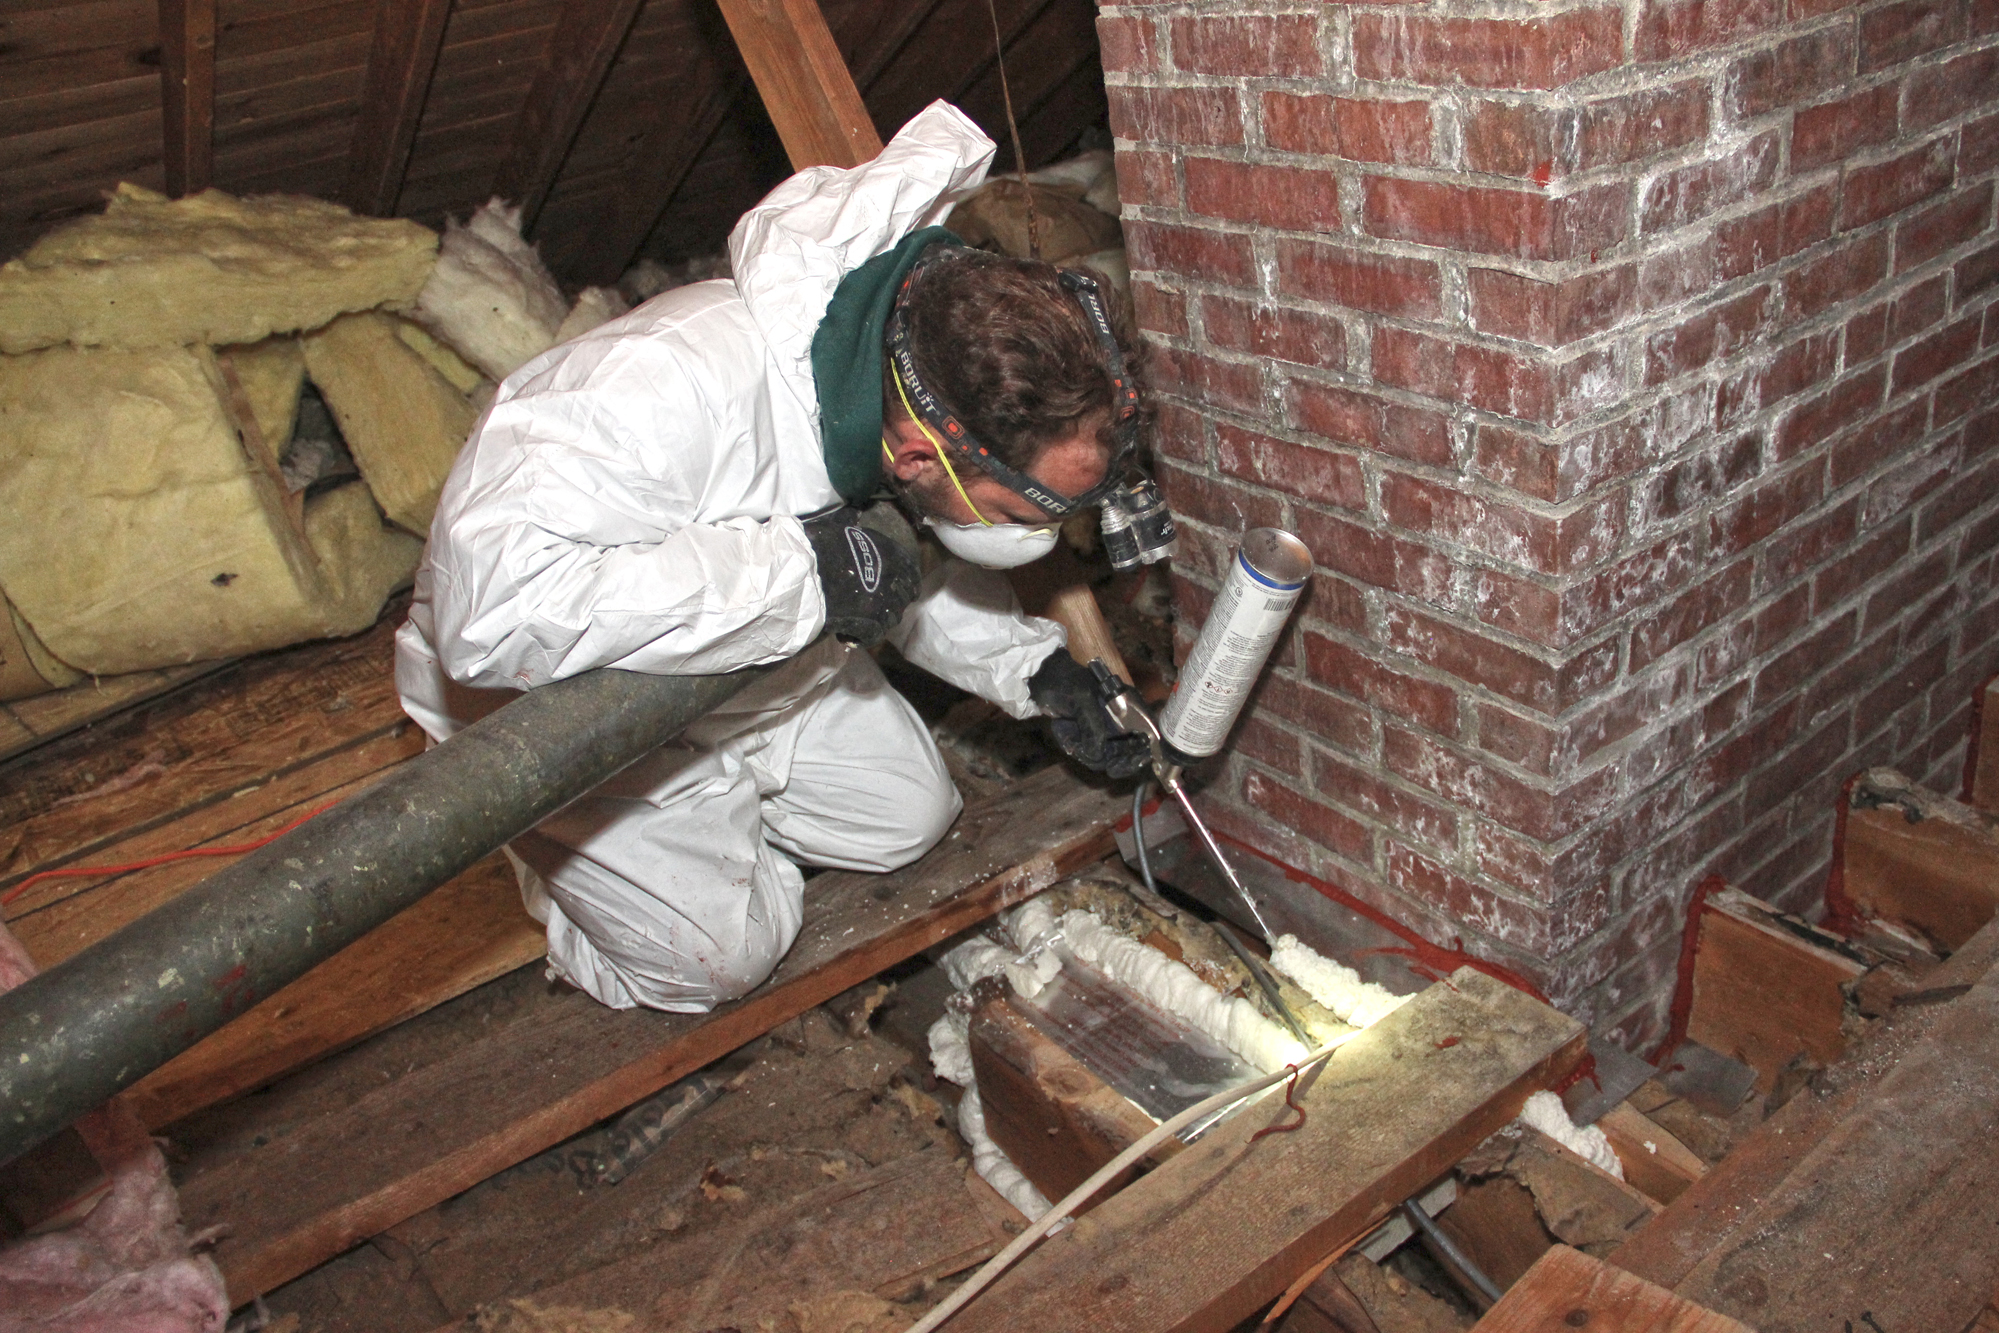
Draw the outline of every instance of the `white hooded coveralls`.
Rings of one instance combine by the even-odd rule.
[[[780,670],[521,838],[509,848],[529,910],[547,925],[551,970],[607,1004],[699,1013],[755,987],[791,945],[802,923],[803,878],[795,862],[873,872],[904,866],[938,841],[961,805],[927,730],[867,654],[819,637],[825,613],[813,555],[798,518],[841,503],[822,461],[809,343],[841,278],[915,228],[933,223],[984,176],[994,145],[956,109],[938,102],[913,119],[873,161],[853,169],[813,168],[790,178],[740,221],[729,240],[735,279],[684,286],[528,363],[507,379],[456,462],[439,503],[409,620],[397,637],[397,684],[407,713],[439,742],[526,689],[601,666],[674,674],[713,673],[797,656]],[[1025,681],[1064,640],[1059,625],[1022,615],[1002,575],[951,561],[934,572],[890,639],[911,662],[1022,717],[1036,715]]]

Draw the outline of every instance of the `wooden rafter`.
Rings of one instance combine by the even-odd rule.
[[[158,0],[158,19],[161,41],[161,60],[164,166],[167,192],[177,198],[206,189],[212,182],[214,147],[216,0]]]
[[[530,229],[541,210],[588,111],[636,17],[643,0],[565,0],[552,40],[549,59],[534,81],[515,125],[510,152],[496,178],[492,192],[521,206],[523,229]]]
[[[816,0],[721,0],[721,9],[795,170],[817,165],[854,166],[875,157],[883,144]]]
[[[742,90],[743,80],[740,70],[728,71],[716,60],[700,60],[676,94],[686,114],[656,119],[638,146],[614,196],[608,217],[594,229],[590,244],[575,266],[584,281],[613,283],[635,259],[672,198],[705,149]]]
[[[349,206],[362,213],[381,216],[393,211],[413,146],[419,119],[435,69],[451,4],[450,0],[378,0],[373,37],[360,109],[348,157],[348,174],[343,196]]]

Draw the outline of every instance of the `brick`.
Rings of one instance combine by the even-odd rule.
[[[1463,117],[1463,145],[1466,164],[1475,171],[1520,177],[1542,184],[1578,171],[1639,160],[1704,139],[1708,133],[1707,84],[1687,83],[1595,100],[1578,106],[1556,107],[1488,101],[1475,102]]]
[[[1760,337],[1770,325],[1774,312],[1772,287],[1761,286],[1681,320],[1678,324],[1651,336],[1646,342],[1646,383],[1655,384],[1705,368],[1742,351]]]
[[[1609,403],[1622,391],[1617,348],[1594,349],[1554,366],[1501,349],[1442,340],[1411,331],[1384,326],[1375,330],[1372,348],[1374,374],[1379,381],[1447,401],[1459,401],[1493,413],[1542,424],[1562,425]]]
[[[1623,185],[1602,185],[1557,198],[1540,193],[1373,176],[1367,178],[1364,211],[1365,229],[1373,235],[1482,254],[1511,255],[1522,259],[1561,260],[1589,256],[1624,239],[1627,196]]]
[[[1709,521],[1709,543],[1716,559],[1730,557],[1767,538],[1817,506],[1823,495],[1823,469],[1806,465],[1768,479],[1733,504],[1715,513]]]
[[[1383,763],[1390,771],[1456,805],[1469,808],[1513,830],[1544,841],[1555,841],[1569,836],[1606,809],[1616,796],[1617,774],[1599,771],[1552,790],[1516,778],[1489,764],[1482,764],[1428,737],[1388,725],[1384,728]]]
[[[1938,386],[1935,396],[1934,413],[1937,426],[1943,426],[1988,405],[1999,397],[1999,358],[1988,357],[1957,376],[1948,379]],[[1989,432],[1994,428],[1989,425],[1985,428]]]
[[[1786,315],[1792,322],[1809,319],[1833,307],[1865,294],[1887,277],[1891,241],[1885,233],[1878,233],[1845,242],[1834,250],[1800,266],[1787,277],[1784,284]]]
[[[1884,144],[1896,136],[1900,86],[1889,82],[1835,101],[1799,109],[1794,116],[1791,152],[1791,172],[1798,173],[1841,160],[1859,150]]]
[[[1480,621],[1502,631],[1538,643],[1563,647],[1567,641],[1562,635],[1564,596],[1560,590],[1529,578],[1487,569],[1475,571],[1473,590],[1473,611]]]
[[[1151,206],[1167,208],[1178,207],[1181,199],[1177,175],[1174,168],[1175,154],[1133,148],[1119,151],[1114,155],[1120,203],[1125,208]]]
[[[1100,15],[1096,21],[1100,58],[1105,73],[1152,73],[1162,69],[1157,25],[1150,17],[1130,15]]]
[[[1429,165],[1433,159],[1431,148],[1432,126],[1429,103],[1421,101],[1359,99],[1272,91],[1264,93],[1262,103],[1264,142],[1269,148],[1362,161],[1409,165]]]
[[[1280,782],[1251,771],[1242,780],[1241,797],[1249,806],[1321,846],[1363,863],[1372,863],[1373,834],[1365,824]]]
[[[1859,71],[1864,74],[1904,62],[1962,39],[1967,32],[1966,0],[1905,0],[1869,9],[1859,17]]]
[[[1780,0],[1646,0],[1639,13],[1634,49],[1635,58],[1645,61],[1672,59],[1727,45],[1751,36],[1759,36],[1778,27],[1782,12]]]
[[[1869,596],[1864,613],[1864,630],[1871,635],[1936,592],[1951,587],[1950,561],[1946,554],[1939,553],[1910,566],[1880,586]]]
[[[1641,524],[1670,522],[1707,505],[1761,474],[1763,461],[1761,436],[1749,434],[1705,448],[1658,473],[1640,493]]]
[[[1254,288],[1256,281],[1256,270],[1250,238],[1245,234],[1132,219],[1123,226],[1133,271],[1157,271],[1174,276]]]
[[[1864,496],[1860,521],[1863,528],[1876,526],[1906,512],[1912,512],[1920,501],[1939,488],[1952,482],[1962,463],[1961,452],[1954,441],[1947,437],[1940,439],[1933,438],[1909,451],[1872,479]]]
[[[1999,49],[1989,47],[1939,64],[1914,70],[1908,77],[1908,92],[1905,102],[1905,126],[1912,129],[1939,124],[1980,108],[1991,100],[1991,90],[1999,80]]]
[[[1191,212],[1283,230],[1338,230],[1340,223],[1337,181],[1327,171],[1238,162],[1204,157],[1189,157],[1184,160],[1187,206]]]
[[[1618,66],[1622,52],[1621,10],[1606,6],[1573,9],[1530,19],[1487,19],[1359,12],[1353,18],[1352,47],[1355,73],[1360,79],[1445,86],[1460,85],[1485,88],[1551,89]]]
[[[1636,304],[1636,267],[1626,264],[1554,282],[1543,281],[1502,270],[1472,267],[1467,270],[1467,294],[1472,327],[1478,331],[1555,348],[1615,326],[1634,311]]]
[[[1849,501],[1828,512],[1816,514],[1773,537],[1764,549],[1758,573],[1758,591],[1766,592],[1783,586],[1831,557],[1833,552],[1853,539],[1857,530],[1858,503]]]
[[[1278,499],[1227,480],[1203,475],[1169,461],[1159,469],[1159,478],[1166,500],[1175,513],[1224,530],[1240,531],[1252,527],[1277,525],[1283,523],[1282,502]]]
[[[1418,318],[1436,318],[1442,310],[1442,282],[1439,267],[1430,261],[1386,256],[1340,246],[1285,239],[1277,243],[1277,288],[1283,294],[1339,304],[1356,310]]]
[[[1940,274],[1928,280],[1903,290],[1889,303],[1890,319],[1887,338],[1890,343],[1901,342],[1942,321],[1948,310],[1948,275]]]
[[[1313,14],[1243,15],[1172,18],[1170,25],[1173,64],[1180,71],[1224,76],[1307,77],[1321,74],[1322,62],[1317,44],[1318,20]]]
[[[1458,834],[1458,820],[1451,808],[1385,781],[1374,772],[1364,769],[1323,750],[1313,753],[1313,783],[1322,795],[1393,829],[1410,840],[1447,854],[1455,850]]]
[[[1386,853],[1389,885],[1436,912],[1460,928],[1487,935],[1536,955],[1545,954],[1553,940],[1546,915],[1494,892],[1391,840]]]
[[[1856,367],[1872,359],[1887,345],[1888,302],[1861,312],[1847,322],[1844,330],[1847,364]]]
[[[1887,377],[1881,368],[1876,367],[1848,377],[1823,394],[1796,407],[1786,416],[1773,437],[1776,461],[1784,461],[1870,416],[1880,405]]]
[[[1640,201],[1640,230],[1644,235],[1679,228],[1767,189],[1777,176],[1780,136],[1769,131],[1717,158],[1663,173],[1647,184]]]
[[[1361,636],[1367,634],[1369,617],[1366,595],[1359,587],[1341,577],[1314,572],[1295,614],[1300,622],[1322,622],[1350,634]],[[1287,637],[1296,637],[1293,631],[1286,631]],[[1280,650],[1286,641],[1280,638]]]
[[[1408,531],[1455,542],[1523,569],[1556,576],[1589,566],[1613,552],[1622,538],[1624,526],[1622,493],[1601,497],[1562,515],[1544,515],[1495,498],[1472,494],[1401,472],[1384,472],[1381,483],[1381,504],[1387,520]]]
[[[1780,42],[1773,47],[1746,54],[1728,67],[1724,82],[1724,100],[1735,117],[1747,119],[1808,101],[1840,85],[1853,71],[1855,59],[1855,37],[1852,25],[1842,24]]]
[[[1406,406],[1344,387],[1294,379],[1286,384],[1287,415],[1299,430],[1325,438],[1333,443],[1364,447],[1433,466],[1450,466],[1453,460],[1447,419],[1439,412]]]
[[[1189,331],[1187,300],[1181,293],[1164,289],[1152,282],[1141,278],[1134,280],[1131,287],[1135,321],[1142,332],[1161,337],[1186,337]]]
[[[1960,131],[1959,172],[1966,176],[1982,173],[1999,165],[1999,112],[1970,121]],[[1999,72],[1999,50],[1990,53],[1994,70]],[[1988,79],[1999,78],[1999,73],[1987,75]]]
[[[1992,213],[1993,184],[1988,181],[1954,194],[1941,203],[1900,221],[1895,228],[1894,271],[1899,274],[1938,257],[1968,242],[1988,229]]]
[[[1972,299],[1999,284],[1999,245],[1990,245],[1959,261],[1953,268],[1955,300],[1960,309]]]
[[[1759,710],[1767,705],[1765,701],[1782,697],[1828,667],[1856,642],[1858,623],[1858,613],[1851,611],[1816,628],[1813,632],[1764,664],[1755,676],[1755,696]]]
[[[1286,724],[1319,742],[1336,746],[1356,755],[1369,755],[1374,749],[1374,721],[1368,706],[1308,683],[1271,671],[1261,680],[1252,695],[1248,709],[1257,714]]]
[[[1106,89],[1112,132],[1120,139],[1180,146],[1201,145],[1241,145],[1244,140],[1242,110],[1234,88],[1149,88],[1114,85]]]
[[[1745,415],[1777,404],[1829,382],[1838,369],[1839,330],[1829,330],[1793,341],[1779,348],[1765,365],[1753,372],[1738,391],[1742,395],[1741,414]],[[1722,403],[1718,413],[1723,419],[1732,419],[1727,403]]]
[[[1817,570],[1811,580],[1813,617],[1822,621],[1837,607],[1858,593],[1880,573],[1901,561],[1909,555],[1912,521],[1905,517],[1863,541],[1855,548]]]
[[[1947,135],[1886,161],[1868,167],[1847,167],[1836,228],[1843,231],[1867,225],[1946,191],[1952,183],[1955,167],[1956,138]]]
[[[1224,472],[1307,500],[1357,511],[1365,508],[1365,492],[1358,458],[1352,454],[1289,442],[1222,424],[1217,430],[1217,466]]]
[[[1295,516],[1298,534],[1314,554],[1315,563],[1370,586],[1435,602],[1448,596],[1452,570],[1448,558],[1434,549],[1390,532],[1366,527],[1333,514],[1300,508]],[[1314,670],[1315,677],[1338,688],[1336,679]],[[1312,650],[1307,642],[1308,662]]]
[[[1972,358],[1978,352],[1981,316],[1975,315],[1951,324],[1897,354],[1894,361],[1891,395],[1898,395],[1914,387],[1928,383]]]
[[[1336,317],[1318,312],[1294,310],[1225,297],[1209,296],[1201,301],[1204,332],[1210,343],[1230,350],[1331,370],[1344,369],[1346,361],[1345,329]]]
[[[1259,414],[1264,406],[1261,370],[1257,365],[1232,362],[1181,349],[1157,349],[1150,363],[1152,384],[1163,392],[1179,394],[1197,403],[1250,415]]]
[[[1187,462],[1203,465],[1207,463],[1206,419],[1183,405],[1171,400],[1161,399],[1154,402],[1153,442],[1156,452]]]
[[[1826,182],[1757,212],[1716,224],[1713,234],[1715,276],[1719,281],[1742,277],[1791,256],[1831,236],[1838,195],[1837,182]]]
[[[1738,560],[1717,572],[1711,573],[1693,588],[1670,601],[1662,609],[1633,628],[1630,652],[1630,669],[1635,672],[1740,611],[1748,602],[1752,584],[1752,560]]]
[[[1689,583],[1705,562],[1697,557],[1698,535],[1691,529],[1679,531],[1588,576],[1567,591],[1555,637],[1544,641],[1554,646],[1569,646],[1633,611],[1670,596]]]

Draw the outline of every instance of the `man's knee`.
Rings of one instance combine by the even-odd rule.
[[[663,959],[620,970],[626,987],[641,1006],[672,1012],[703,1013],[748,994],[767,980],[786,951],[783,942],[761,936],[726,954],[712,953],[696,958]]]
[[[962,798],[947,778],[943,783],[919,789],[905,801],[898,804],[894,826],[883,830],[884,844],[881,855],[891,870],[909,864],[924,854],[942,839],[962,810]]]

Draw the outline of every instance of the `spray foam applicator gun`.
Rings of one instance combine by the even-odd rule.
[[[1148,739],[1154,780],[1172,797],[1209,859],[1247,908],[1268,945],[1276,940],[1258,905],[1194,807],[1181,775],[1185,763],[1215,754],[1226,739],[1304,587],[1312,565],[1311,553],[1297,536],[1277,528],[1257,528],[1246,533],[1231,562],[1229,572],[1161,716],[1156,722],[1134,689],[1099,660],[1091,663],[1107,712],[1124,731]],[[1245,965],[1276,1013],[1306,1046],[1314,1044],[1284,999],[1266,964],[1250,952],[1228,927],[1217,922],[1221,935]],[[1134,831],[1142,877],[1153,887],[1141,819],[1144,783],[1134,798]]]

